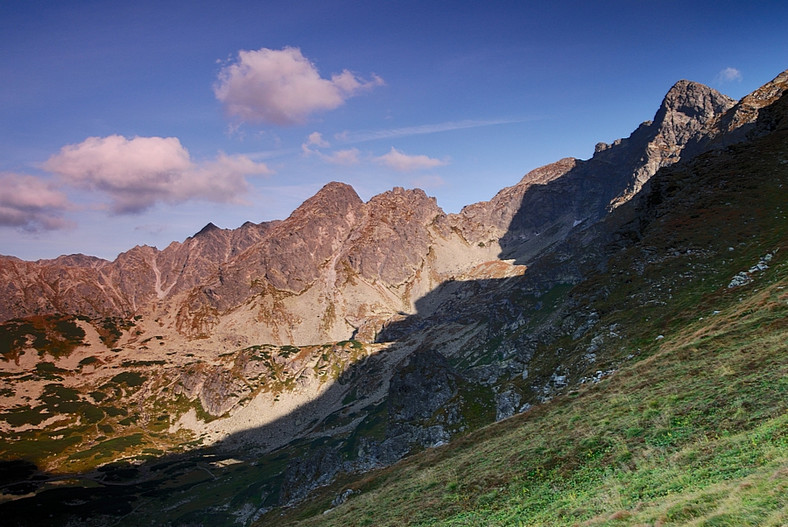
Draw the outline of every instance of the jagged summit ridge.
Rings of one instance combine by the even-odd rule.
[[[734,105],[736,101],[705,85],[687,80],[680,80],[668,91],[652,121],[641,126],[647,138],[642,153],[642,166],[635,169],[633,181],[623,193],[612,200],[611,205],[615,207],[628,200],[641,189],[643,185],[660,168],[677,162],[683,158],[689,158],[701,151],[714,135],[713,124]]]
[[[195,234],[194,237],[207,234],[208,233],[215,230],[219,230],[221,229],[212,222],[207,223],[202,229]]]
[[[328,213],[331,209],[341,209],[345,210],[357,207],[363,203],[361,199],[351,185],[340,182],[330,182],[322,187],[315,195],[309,198],[291,214],[290,219],[301,216],[315,213],[320,214]]]
[[[255,336],[283,343],[330,337],[347,338],[364,326],[368,335],[398,313],[414,311],[414,300],[445,280],[477,275],[480,268],[510,275],[515,270],[481,265],[494,260],[512,260],[525,265],[562,240],[574,229],[585,229],[631,198],[658,169],[693,156],[714,138],[734,136],[762,107],[784,90],[785,74],[737,104],[734,115],[728,111],[736,102],[706,86],[681,79],[666,94],[653,120],[642,124],[629,137],[598,146],[591,160],[566,158],[527,173],[517,184],[502,190],[489,201],[466,206],[459,214],[446,214],[422,191],[397,188],[363,202],[351,185],[331,181],[300,206],[286,220],[261,224],[247,223],[237,229],[221,229],[211,223],[183,242],[174,242],[163,251],[147,247],[134,248],[111,262],[72,257],[33,263],[4,258],[0,272],[8,280],[7,295],[0,302],[0,315],[4,318],[51,312],[83,313],[92,316],[129,316],[156,312],[186,336],[210,336],[224,316],[237,317],[242,305],[253,305],[251,319],[233,322],[241,335],[252,322],[262,331]],[[298,327],[302,337],[278,328]]]
[[[669,90],[654,118],[653,126],[657,130],[652,144],[663,152],[663,161],[669,159],[671,155],[681,156],[681,151],[687,148],[696,149],[688,153],[694,154],[698,146],[710,133],[712,123],[734,105],[736,101],[705,85],[682,79]]]
[[[782,107],[785,103],[781,101],[788,88],[788,69],[771,81],[743,98],[735,104],[731,111],[722,116],[715,125],[716,138],[715,143],[719,146],[725,146],[770,132],[777,127],[780,122],[784,123],[786,119],[785,113]],[[770,115],[762,116],[762,111],[766,111]]]

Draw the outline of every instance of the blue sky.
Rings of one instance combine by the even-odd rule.
[[[209,221],[225,228],[285,217],[327,182],[337,180],[352,184],[363,200],[396,186],[424,188],[448,212],[491,197],[501,188],[516,183],[526,171],[567,156],[589,158],[596,143],[627,136],[640,122],[652,118],[665,92],[680,78],[694,79],[738,99],[788,68],[788,2],[752,2],[310,1],[136,2],[4,0],[0,7],[0,253],[30,260],[80,252],[110,259],[139,243],[163,248],[196,232]]]

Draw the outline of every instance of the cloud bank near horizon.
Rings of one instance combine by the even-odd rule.
[[[405,127],[376,130],[356,131],[345,131],[335,135],[336,140],[346,143],[356,143],[413,136],[439,133],[451,131],[506,124],[513,124],[525,122],[531,119],[492,119],[488,120],[469,120],[453,121]]]
[[[250,190],[246,177],[273,173],[264,163],[255,162],[243,155],[229,156],[220,152],[214,160],[199,163],[192,160],[188,151],[176,137],[135,137],[130,140],[118,134],[105,137],[90,137],[78,144],[65,146],[43,164],[43,168],[59,176],[61,184],[76,188],[99,192],[110,198],[109,211],[118,214],[139,213],[160,202],[175,204],[195,199],[223,203],[243,203],[242,195]]]
[[[62,214],[72,207],[66,195],[50,183],[33,176],[13,173],[0,173],[0,186],[4,189],[0,196],[0,226],[16,228],[31,232],[62,229],[71,227],[72,223],[63,218]]]

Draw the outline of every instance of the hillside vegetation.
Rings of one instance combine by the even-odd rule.
[[[619,352],[628,357],[614,373],[597,383],[587,382],[545,404],[472,433],[448,445],[430,449],[383,470],[336,482],[302,506],[264,515],[257,525],[529,525],[703,525],[707,526],[784,525],[788,522],[788,257],[788,144],[785,129],[755,143],[705,155],[687,166],[676,167],[655,177],[649,199],[651,217],[637,242],[613,255],[607,268],[570,292],[600,313],[600,326],[620,324],[634,337]],[[641,273],[633,270],[643,253],[656,255]]]

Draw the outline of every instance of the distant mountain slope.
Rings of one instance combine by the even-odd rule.
[[[264,237],[268,229],[277,222],[257,224],[248,222],[235,230],[220,229],[210,224],[182,243],[174,242],[162,251],[146,246],[138,246],[120,254],[114,262],[79,254],[32,262],[23,261],[14,257],[0,256],[0,278],[5,287],[0,301],[0,319],[5,320],[24,316],[63,313],[99,318],[104,317],[128,317],[149,311],[150,306],[168,295],[192,287],[215,272],[220,265]]]
[[[329,184],[280,224],[247,224],[233,231],[208,227],[183,243],[175,242],[162,251],[140,246],[120,255],[114,262],[85,261],[95,272],[87,272],[78,257],[32,262],[3,258],[0,262],[0,275],[5,279],[7,294],[0,301],[0,318],[60,312],[95,317],[139,315],[163,319],[187,338],[241,339],[245,336],[283,344],[305,344],[354,336],[371,341],[383,325],[414,309],[414,301],[447,280],[479,275],[483,269],[494,270],[492,277],[521,271],[481,265],[499,258],[528,263],[549,246],[564,239],[573,228],[589,226],[604,216],[611,207],[628,199],[659,168],[695,153],[710,137],[713,122],[735,102],[703,85],[682,80],[669,91],[653,121],[642,124],[630,137],[608,145],[600,144],[593,158],[587,161],[567,159],[530,172],[515,186],[502,190],[489,202],[470,205],[457,215],[447,215],[420,191],[394,190],[373,198],[365,205],[347,185]]]
[[[470,285],[473,295],[460,294],[445,309],[404,323],[396,338],[419,340],[425,354],[442,353],[447,359],[444,388],[463,377],[493,387],[498,419],[524,409],[530,411],[380,471],[337,482],[295,509],[278,509],[260,518],[259,525],[362,525],[371,517],[377,525],[486,525],[730,524],[782,525],[787,521],[784,476],[788,467],[786,376],[788,369],[788,107],[786,74],[761,91],[782,93],[760,106],[748,140],[720,149],[725,137],[693,160],[660,170],[634,199],[621,206],[594,227],[574,233],[535,263],[522,277]],[[430,387],[430,368],[422,368],[422,381],[410,389],[418,399],[419,387]],[[457,325],[477,329],[464,338]],[[440,409],[426,422],[439,423]],[[412,361],[407,374],[421,367]]]

